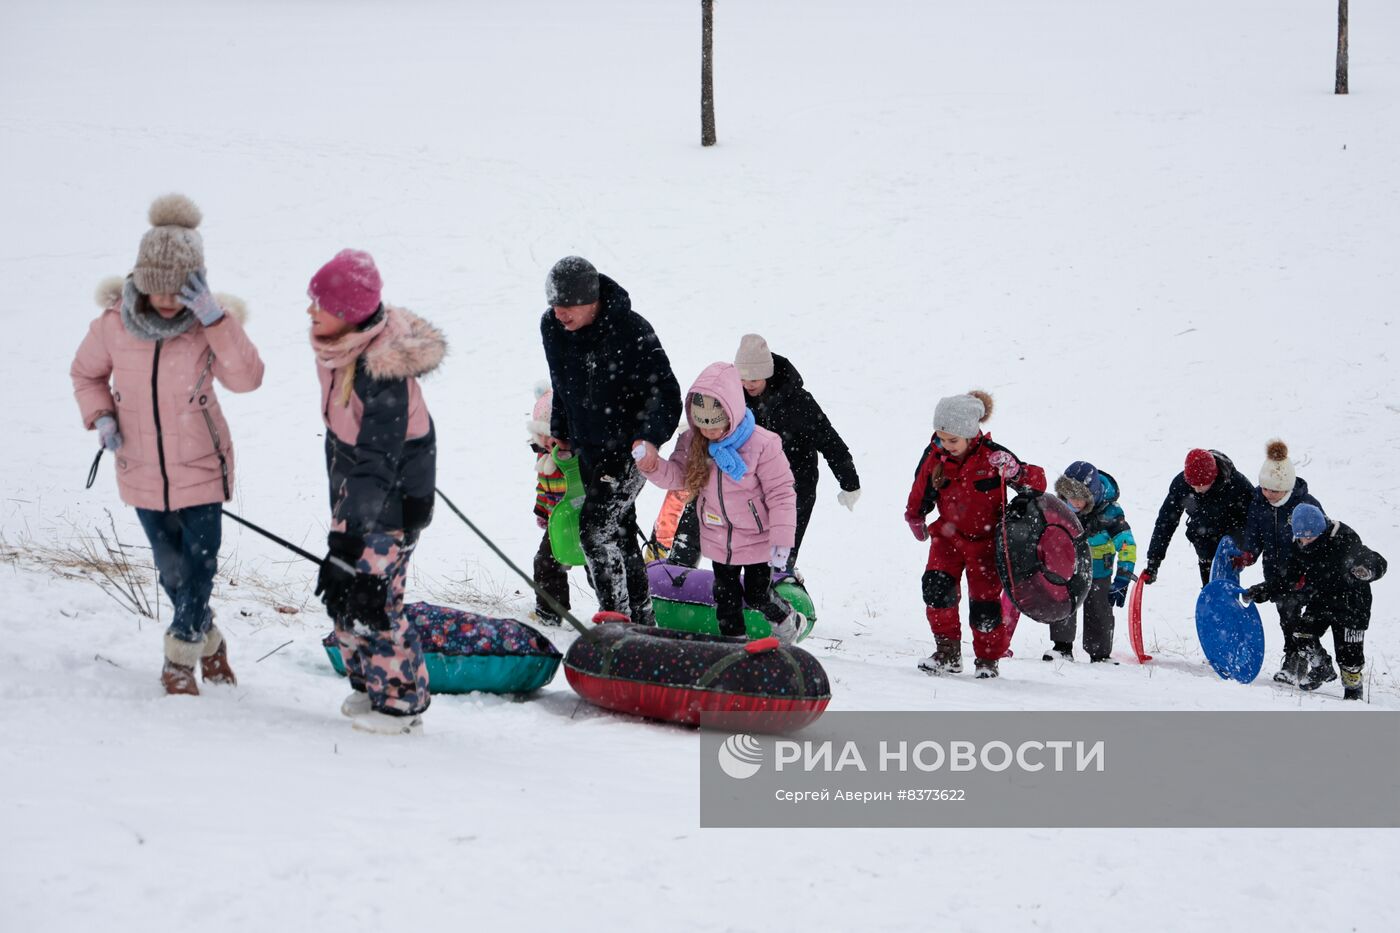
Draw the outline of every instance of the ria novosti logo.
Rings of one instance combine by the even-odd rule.
[[[763,749],[759,742],[752,735],[742,733],[729,736],[721,745],[717,754],[719,765],[727,776],[740,780],[750,778],[760,770],[763,759]]]

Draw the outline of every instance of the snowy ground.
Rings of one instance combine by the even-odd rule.
[[[1193,633],[1194,566],[1180,536],[1145,608],[1151,666],[1044,665],[1045,631],[1024,622],[1000,682],[924,678],[912,666],[930,647],[917,584],[925,556],[899,518],[936,397],[981,386],[998,396],[994,436],[1052,472],[1085,457],[1116,475],[1144,550],[1158,503],[1188,447],[1221,447],[1252,475],[1269,436],[1284,436],[1321,503],[1391,558],[1400,555],[1400,398],[1394,311],[1400,114],[1400,9],[1377,3],[1352,11],[1352,96],[1330,95],[1335,5],[1317,0],[802,3],[717,4],[718,148],[697,146],[697,4],[612,0],[502,3],[11,3],[0,8],[2,322],[13,352],[0,374],[4,543],[64,545],[115,516],[123,541],[141,537],[109,474],[82,490],[94,440],[80,430],[66,375],[99,278],[129,269],[152,196],[180,189],[201,204],[211,282],[248,300],[268,378],[253,396],[223,396],[239,455],[235,510],[317,550],[326,518],[315,382],[302,313],[308,276],[343,245],[374,252],[391,298],[446,327],[453,355],[425,389],[441,435],[440,485],[523,564],[537,543],[523,423],[544,364],[536,330],[545,269],[564,253],[583,253],[623,284],[663,338],[683,384],[753,329],[796,363],[855,453],[866,491],[853,516],[837,508],[829,475],[802,561],[821,614],[812,646],[834,679],[833,709],[1336,709],[1341,716],[1400,710],[1396,584],[1380,583],[1368,646],[1369,706],[1343,709],[1335,683],[1316,695],[1219,682],[1204,665]],[[1395,831],[699,831],[695,734],[606,715],[581,705],[560,677],[532,701],[438,697],[421,742],[355,736],[335,711],[345,688],[325,663],[307,567],[230,525],[216,606],[242,683],[189,700],[159,696],[159,625],[139,622],[89,582],[0,565],[1,926],[7,929],[378,927],[462,922],[485,929],[672,927],[680,929],[1387,928]],[[413,596],[471,592],[523,615],[518,583],[446,512],[420,548]],[[1264,610],[1272,665],[1280,647],[1272,610]]]

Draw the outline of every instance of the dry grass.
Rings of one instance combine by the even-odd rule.
[[[158,604],[152,592],[157,577],[147,548],[138,548],[121,542],[117,534],[114,519],[108,510],[108,530],[98,527],[88,532],[74,524],[72,537],[60,543],[37,539],[25,532],[14,544],[0,535],[0,563],[49,573],[63,578],[88,580],[95,583],[125,609],[142,618],[156,618]]]
[[[141,619],[160,619],[160,589],[149,546],[124,544],[118,536],[113,516],[107,511],[108,527],[87,529],[71,522],[68,535],[47,534],[39,538],[25,531],[13,541],[0,534],[0,563],[33,572],[93,583],[125,609]],[[305,609],[310,599],[310,591],[302,584],[275,580],[244,570],[235,558],[222,561],[215,581],[237,591],[240,596],[267,606],[282,615],[298,615]]]

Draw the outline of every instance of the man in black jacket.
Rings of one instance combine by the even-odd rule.
[[[1141,575],[1144,583],[1153,583],[1183,513],[1187,515],[1186,535],[1196,551],[1202,585],[1208,583],[1211,566],[1219,541],[1228,534],[1241,547],[1254,490],[1252,483],[1238,471],[1228,457],[1219,451],[1198,449],[1188,452],[1184,470],[1174,478],[1157,517],[1147,555],[1146,566]]]
[[[642,468],[654,467],[658,448],[671,438],[681,417],[681,391],[662,346],[649,323],[632,309],[628,292],[582,257],[568,256],[553,265],[546,282],[548,309],[541,318],[541,333],[554,393],[551,423],[552,444],[577,454],[586,497],[580,516],[581,542],[601,610],[622,613],[638,624],[655,624],[646,573],[635,530],[635,500],[645,481],[631,452],[636,445]]]

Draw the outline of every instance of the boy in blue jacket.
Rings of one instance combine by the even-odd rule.
[[[1085,529],[1092,562],[1092,583],[1083,606],[1084,625],[1083,646],[1091,662],[1109,662],[1112,649],[1114,629],[1113,607],[1124,605],[1136,558],[1135,540],[1122,508],[1117,502],[1119,491],[1115,480],[1086,461],[1077,461],[1069,465],[1055,483],[1055,493],[1074,510]],[[1072,614],[1068,619],[1050,625],[1053,647],[1042,658],[1047,661],[1072,661],[1076,619]]]

